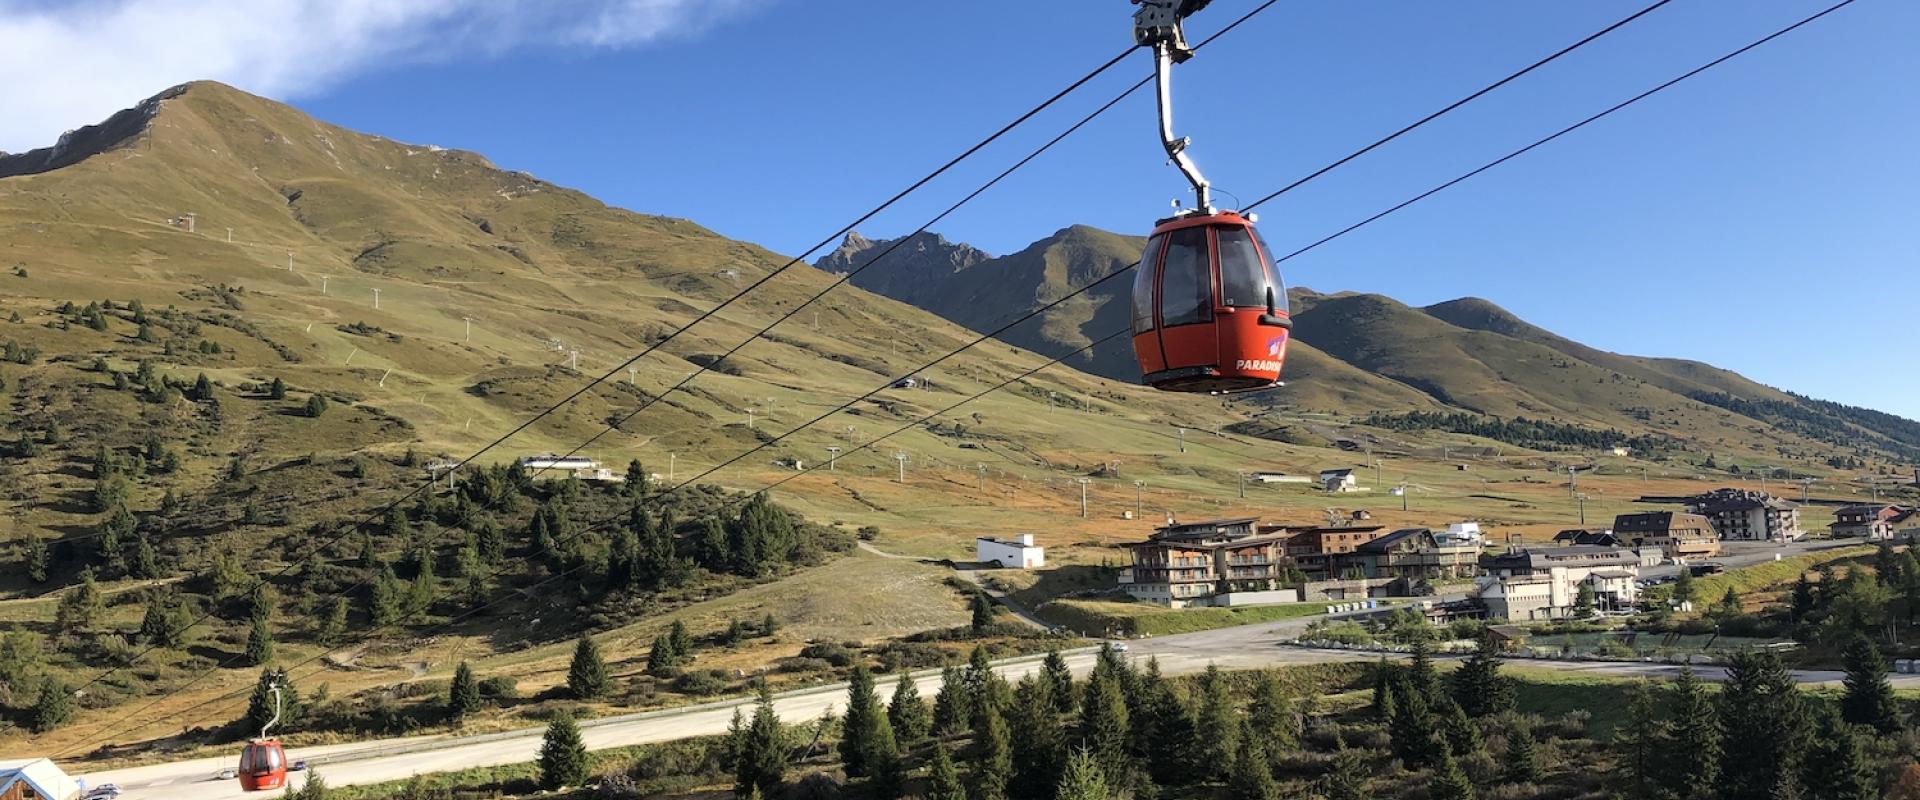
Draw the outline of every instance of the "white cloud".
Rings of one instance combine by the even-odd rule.
[[[498,56],[518,48],[544,46],[623,48],[694,33],[770,0],[77,0],[61,3],[0,0],[0,150],[16,152],[52,144],[62,131],[97,122],[172,84],[210,78],[274,98],[294,98],[319,91],[357,73],[405,62]]]

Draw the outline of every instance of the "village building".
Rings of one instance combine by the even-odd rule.
[[[1479,544],[1447,543],[1438,533],[1426,528],[1409,528],[1395,531],[1359,544],[1346,560],[1358,564],[1368,578],[1399,578],[1410,585],[1433,580],[1469,578],[1475,575],[1481,548]]]
[[[1595,609],[1605,610],[1632,606],[1638,599],[1639,554],[1623,548],[1573,545],[1553,548],[1517,549],[1504,554],[1481,556],[1480,565],[1486,574],[1479,579],[1475,593],[1491,617],[1520,621],[1564,619],[1573,616],[1583,584],[1593,591]]]
[[[976,539],[976,562],[982,564],[993,564],[1003,568],[1028,569],[1037,569],[1045,566],[1044,548],[1036,545],[1032,534],[1022,534],[1014,539],[1002,539],[990,537],[980,537]]]
[[[1829,526],[1830,535],[1834,538],[1860,538],[1872,541],[1891,540],[1894,536],[1895,521],[1910,512],[1898,506],[1881,504],[1848,505],[1836,510],[1834,523]]]
[[[0,760],[0,800],[73,800],[80,796],[80,785],[54,762],[46,758],[30,759]]]
[[[1284,569],[1286,533],[1280,532],[1264,533],[1256,531],[1257,518],[1236,518],[1170,524],[1157,530],[1147,541],[1130,544],[1133,563],[1120,574],[1121,588],[1137,600],[1175,607],[1256,602],[1284,602],[1298,599],[1297,594],[1278,586]]]
[[[1662,511],[1627,514],[1616,517],[1613,529],[1615,535],[1636,547],[1658,547],[1666,557],[1681,561],[1711,558],[1719,555],[1721,551],[1720,537],[1712,522],[1703,515],[1683,512]]]
[[[1320,484],[1325,491],[1332,492],[1350,492],[1358,489],[1357,478],[1352,469],[1331,469],[1321,471],[1318,476]]]
[[[1799,525],[1797,505],[1760,491],[1723,488],[1691,498],[1687,503],[1687,512],[1703,515],[1710,521],[1722,540],[1733,541],[1793,541],[1805,536]]]

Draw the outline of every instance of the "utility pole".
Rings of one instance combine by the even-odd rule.
[[[1648,472],[1647,467],[1643,465],[1640,469],[1642,473],[1642,478],[1644,484],[1648,481]]]
[[[1409,484],[1403,481],[1401,488],[1401,493],[1403,504],[1402,510],[1405,512],[1409,510],[1409,497],[1411,490]]]
[[[1049,414],[1051,415],[1054,411],[1057,405],[1057,393],[1050,390],[1048,394],[1049,398]]]
[[[1372,460],[1375,473],[1375,486],[1381,485],[1382,481],[1381,476],[1381,460],[1377,458]]]
[[[836,471],[837,457],[842,448],[838,446],[827,446],[827,450],[829,454],[829,471]]]
[[[463,341],[470,343],[471,339],[471,326],[472,318],[467,316],[463,316],[464,330],[463,337]]]
[[[898,482],[904,484],[904,469],[909,457],[903,452],[897,452],[895,457],[898,465]]]
[[[1570,496],[1576,495],[1577,481],[1577,467],[1570,465],[1567,469],[1569,476],[1569,492]]]
[[[755,426],[755,409],[750,407],[747,409],[748,423],[749,430],[753,430]]]
[[[637,368],[630,366],[627,368],[630,378],[630,384],[637,386]]]
[[[1579,523],[1583,528],[1586,524],[1586,519],[1584,511],[1584,506],[1588,496],[1584,494],[1576,495],[1579,506]]]
[[[373,308],[377,310],[380,308],[380,294],[381,290],[378,288],[372,288],[373,300]]]
[[[233,240],[232,237],[233,229],[229,227],[226,228],[227,236],[226,242],[231,244]]]
[[[1080,485],[1082,490],[1081,495],[1081,503],[1080,516],[1085,519],[1088,515],[1088,488],[1091,480],[1083,477],[1078,479]]]
[[[1185,428],[1176,427],[1176,433],[1179,445],[1179,453],[1185,453],[1184,434]]]
[[[1241,500],[1245,498],[1246,478],[1246,473],[1244,472],[1237,473],[1238,483],[1238,496]]]
[[[350,353],[343,365],[350,365],[352,357],[357,354],[357,346]]]
[[[384,371],[382,377],[376,385],[383,388],[385,379],[391,374],[392,370],[393,369],[389,368]]]
[[[328,294],[328,276],[322,275],[322,292],[323,296]]]
[[[287,256],[288,271],[290,272],[294,271],[294,255],[293,251],[288,251]]]
[[[1803,497],[1803,504],[1810,502],[1810,487],[1813,482],[1813,479],[1802,479]]]
[[[1136,489],[1135,517],[1139,518],[1142,512],[1141,503],[1141,496],[1145,481],[1143,480],[1135,480],[1133,483]]]
[[[984,464],[976,464],[977,474],[977,491],[984,494],[984,477],[986,473],[986,468]]]

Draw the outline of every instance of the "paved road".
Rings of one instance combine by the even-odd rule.
[[[534,760],[542,730],[535,728],[505,733],[463,737],[414,737],[292,750],[289,757],[314,762],[331,785],[353,785],[404,779],[414,774]],[[1297,636],[1314,617],[1133,641],[1126,655],[1137,662],[1153,656],[1168,674],[1200,671],[1210,664],[1233,668],[1379,659],[1379,654],[1294,647],[1283,644]],[[687,709],[649,712],[583,722],[583,736],[593,750],[724,732],[740,700],[734,700]],[[218,770],[234,765],[235,757],[201,759],[87,774],[90,786],[110,781],[122,786],[127,800],[158,798],[226,799],[246,797],[235,781],[210,779]],[[844,688],[838,685],[786,693],[776,698],[776,710],[789,723],[815,719],[826,710],[844,705]],[[1527,666],[1598,675],[1657,678],[1672,677],[1680,668],[1662,664],[1527,660]],[[1039,667],[1038,657],[1000,663],[998,671],[1013,681]],[[1842,679],[1837,671],[1801,671],[1795,677],[1804,684],[1831,684]],[[1088,649],[1067,654],[1069,665],[1080,675],[1090,669],[1096,655]],[[923,697],[932,697],[938,690],[939,673],[930,671],[914,675]],[[1721,668],[1703,666],[1696,671],[1707,681],[1725,678]],[[1920,687],[1920,675],[1897,675],[1895,685]],[[890,692],[891,683],[882,679],[883,691]]]
[[[1857,539],[1803,541],[1786,543],[1750,542],[1723,542],[1723,554],[1710,560],[1732,569],[1752,566],[1780,558],[1789,558],[1814,552],[1833,549],[1858,546],[1867,542]],[[1679,567],[1670,565],[1641,569],[1641,578],[1646,579],[1677,575]]]

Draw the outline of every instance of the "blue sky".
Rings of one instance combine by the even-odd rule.
[[[1908,301],[1920,288],[1919,55],[1920,3],[1863,0],[1809,27],[1289,264],[1288,282],[1324,291],[1379,291],[1416,305],[1476,294],[1573,339],[1620,352],[1701,359],[1783,388],[1920,417],[1920,379],[1903,367]],[[656,14],[636,35],[587,34],[546,19],[535,33],[459,23],[461,0],[416,0],[404,48],[372,46],[318,78],[251,85],[247,74],[203,74],[281,97],[326,120],[403,140],[462,148],[635,210],[680,216],[788,254],[801,252],[875,203],[1129,44],[1129,5],[1118,0],[976,0],[961,4],[841,0],[582,0],[600,14]],[[1216,185],[1248,201],[1633,11],[1645,2],[1314,2],[1285,0],[1176,71],[1179,129]],[[1677,0],[1640,21],[1394,144],[1262,208],[1263,232],[1278,250],[1307,243],[1827,5],[1796,0]],[[1150,94],[1141,93],[936,229],[999,255],[1074,223],[1140,233],[1185,187],[1157,149]],[[880,237],[904,233],[1151,69],[1142,51],[1131,62],[861,231]],[[1252,7],[1254,0],[1218,0],[1189,26],[1196,40]]]

